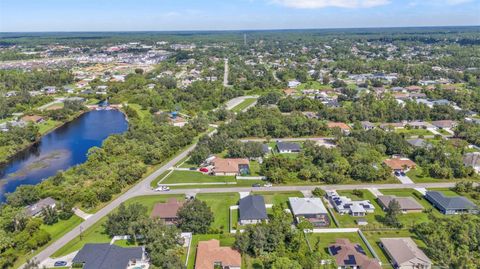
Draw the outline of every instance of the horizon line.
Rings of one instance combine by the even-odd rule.
[[[295,28],[268,28],[246,29],[206,29],[190,30],[186,29],[180,30],[81,30],[43,31],[0,31],[0,34],[29,33],[141,33],[152,32],[163,33],[186,32],[246,32],[269,31],[287,31],[318,30],[347,30],[378,29],[400,29],[423,28],[453,28],[458,27],[465,28],[480,27],[480,24],[476,25],[433,25],[411,26],[377,26],[355,27],[324,27],[316,28],[318,27]]]

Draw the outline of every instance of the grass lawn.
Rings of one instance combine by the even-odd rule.
[[[250,175],[253,176],[260,176],[260,164],[256,161],[250,161],[250,166],[249,164],[250,170]]]
[[[240,112],[252,104],[258,99],[256,98],[248,98],[236,106],[232,109],[232,112]]]
[[[213,234],[209,235],[194,235],[192,238],[191,246],[190,251],[190,255],[188,256],[188,260],[187,269],[193,269],[195,266],[195,260],[197,248],[199,241],[207,241],[212,239],[216,239],[220,241],[220,245],[223,246],[233,246],[235,240],[234,236],[230,235],[228,235],[222,234],[224,235],[216,234]]]
[[[265,184],[265,181],[259,180],[236,180],[236,184],[231,184],[201,185],[197,185],[193,184],[189,185],[174,186],[170,186],[171,189],[191,189],[192,187],[199,188],[213,188],[211,187],[218,188],[222,188],[243,187],[252,187],[253,184],[258,184],[262,185]]]
[[[356,243],[360,244],[366,253],[368,257],[373,257],[373,254],[369,250],[357,232],[352,232],[350,233],[306,233],[306,237],[312,249],[317,249],[323,253],[328,255],[328,246],[333,243],[335,243],[336,239],[349,239],[351,243]]]
[[[419,247],[420,249],[425,248],[425,243],[413,234],[407,230],[393,230],[391,231],[364,231],[363,233],[382,262],[383,268],[392,268],[390,265],[387,257],[388,257],[384,250],[379,246],[381,238],[392,238],[407,237],[411,237]]]
[[[39,133],[42,135],[46,133],[59,126],[61,123],[60,121],[56,121],[50,119],[43,122],[38,125],[39,129]]]
[[[211,209],[214,214],[214,221],[211,226],[211,228],[216,229],[223,231],[228,234],[229,230],[229,222],[230,212],[229,207],[237,204],[240,197],[238,193],[213,193],[209,194],[199,194],[195,197],[198,199],[206,202]]]
[[[318,81],[308,81],[308,82],[300,84],[297,88],[298,90],[313,89],[331,89],[331,86],[327,85],[324,85]]]
[[[158,186],[158,182],[164,178],[169,172],[170,172],[172,171],[168,170],[164,172],[154,180],[153,180],[150,184],[152,188],[156,188]]]
[[[302,193],[298,191],[292,191],[290,192],[253,192],[253,194],[259,195],[263,195],[266,204],[280,205],[284,208],[289,208],[288,203],[288,198],[291,197],[304,197]]]
[[[148,110],[144,109],[142,109],[141,105],[135,104],[128,104],[128,106],[134,109],[142,119],[151,116],[151,114]]]
[[[87,243],[109,243],[111,239],[104,231],[103,223],[105,223],[108,217],[104,217],[97,222],[89,228],[83,232],[82,240],[79,236],[75,238],[66,244],[51,256],[54,257],[60,257],[68,254],[72,252],[80,249]],[[127,205],[136,202],[146,206],[147,208],[147,214],[149,214],[153,208],[154,204],[160,202],[166,202],[167,199],[171,197],[176,197],[179,199],[183,199],[183,195],[160,195],[156,196],[142,196],[133,198],[125,202]]]
[[[162,183],[163,184],[186,183],[194,183],[192,184],[198,183],[221,182],[235,182],[236,180],[234,176],[213,176],[204,174],[200,172],[192,171],[175,171],[169,175]]]
[[[408,137],[411,136],[421,136],[421,135],[425,136],[434,134],[425,129],[419,128],[421,129],[410,129],[402,128],[400,129],[396,129],[395,132],[399,134],[403,134]]]
[[[452,134],[443,129],[438,129],[437,131],[442,134],[445,135],[450,135]]]

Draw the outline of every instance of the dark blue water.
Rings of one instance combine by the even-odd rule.
[[[90,148],[96,146],[101,146],[103,140],[107,138],[109,135],[121,133],[127,130],[128,125],[123,113],[116,110],[101,110],[88,112],[59,128],[41,138],[39,142],[17,156],[8,163],[0,168],[0,201],[5,201],[5,193],[13,192],[18,186],[26,184],[34,185],[40,182],[44,179],[54,175],[60,170],[65,170],[72,166],[85,162],[87,158],[87,153]]]

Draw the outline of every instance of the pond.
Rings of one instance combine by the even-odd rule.
[[[60,170],[66,170],[75,165],[80,164],[86,161],[88,151],[91,147],[100,146],[105,139],[111,135],[125,132],[128,128],[128,123],[123,113],[117,110],[99,110],[85,113],[72,121],[54,130],[41,138],[39,142],[19,154],[13,158],[6,164],[0,167],[0,201],[4,202],[6,193],[13,192],[18,186],[26,184],[32,185],[36,184],[49,177],[54,175]]]

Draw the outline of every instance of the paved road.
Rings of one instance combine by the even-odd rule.
[[[250,192],[254,191],[269,192],[296,191],[311,191],[318,187],[324,190],[342,190],[365,189],[369,189],[373,188],[381,190],[382,189],[403,189],[426,188],[445,188],[454,187],[456,183],[433,183],[403,184],[397,183],[399,184],[359,184],[337,185],[319,185],[297,186],[284,186],[262,187],[236,187],[212,188],[203,188],[181,189],[174,189],[168,192],[164,192],[163,194],[175,194],[198,193],[214,193],[237,192]],[[146,195],[159,195],[159,193],[152,190],[144,190],[146,191],[136,194],[141,196]]]
[[[173,166],[190,153],[194,149],[195,145],[192,145],[170,161],[148,176],[146,178],[100,210],[91,216],[81,224],[66,234],[46,248],[34,257],[38,261],[42,261],[46,259],[67,243],[79,235],[81,229],[86,230],[117,207],[122,203],[131,198],[146,193],[159,194],[152,191],[150,187],[150,183],[163,173]]]
[[[59,98],[55,98],[55,100],[42,106],[38,107],[38,110],[43,110],[54,104],[59,103],[61,103],[65,101],[65,98],[61,97]]]
[[[247,99],[257,98],[260,97],[256,95],[252,95],[250,96],[242,96],[234,98],[225,103],[227,111],[228,110],[232,110],[235,107],[240,104]]]
[[[158,169],[120,196],[94,214],[90,216],[86,220],[46,248],[34,257],[37,261],[43,261],[54,253],[64,245],[79,235],[81,230],[85,230],[92,226],[95,223],[112,211],[122,203],[133,197],[146,194],[159,194],[153,191],[150,186],[151,182],[153,181],[163,173],[173,167],[177,163],[187,156],[195,147],[197,143],[195,143],[179,154],[167,163]],[[254,98],[257,96],[241,96],[228,101],[226,104],[228,111],[248,98]],[[216,129],[208,134],[210,135],[215,134]]]
[[[229,86],[228,84],[229,68],[228,62],[228,58],[227,57],[224,61],[224,74],[223,85],[224,87],[228,87]]]

